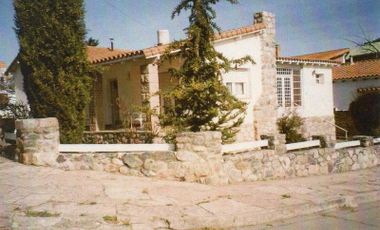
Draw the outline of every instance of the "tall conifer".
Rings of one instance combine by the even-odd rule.
[[[247,61],[253,61],[249,56],[236,60],[229,60],[214,49],[213,42],[215,32],[220,32],[219,28],[214,21],[216,14],[211,6],[219,2],[219,0],[182,0],[172,13],[172,18],[184,11],[190,10],[189,25],[185,30],[187,36],[186,40],[175,42],[167,49],[164,60],[172,58],[175,56],[183,60],[183,64],[180,69],[170,69],[169,72],[179,83],[175,88],[165,92],[162,92],[162,96],[168,101],[174,101],[168,105],[166,104],[165,111],[161,116],[161,124],[169,128],[174,134],[181,131],[194,131],[217,130],[222,132],[223,141],[226,142],[232,141],[240,125],[243,121],[245,112],[245,104],[234,97],[223,84],[221,79],[222,73],[229,71],[234,64],[241,64]],[[225,0],[233,4],[237,3],[237,0]],[[171,54],[177,50],[181,50],[175,55]]]
[[[36,118],[57,117],[60,123],[61,141],[65,143],[79,142],[85,125],[85,109],[89,102],[90,96],[91,81],[89,75],[89,66],[86,55],[85,37],[84,8],[83,0],[14,0],[15,16],[15,30],[20,44],[19,59],[22,73],[24,77],[24,87],[31,110],[32,116]]]

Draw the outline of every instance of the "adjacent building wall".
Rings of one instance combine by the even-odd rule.
[[[351,80],[347,80],[341,81],[343,80],[334,81],[333,85],[334,105],[337,111],[348,111],[350,103],[357,97],[357,89],[362,88],[376,87],[380,87],[380,78],[376,79],[365,79]]]
[[[304,124],[301,130],[300,130],[305,138],[309,138],[316,135],[325,136],[329,142],[336,140],[335,134],[333,101],[332,88],[332,72],[331,67],[327,67],[316,65],[278,64],[277,68],[286,68],[301,69],[301,106],[295,106],[292,108],[288,108],[278,107],[278,117],[290,111],[296,111],[304,120]],[[323,74],[323,79],[318,83],[316,79],[316,74]]]

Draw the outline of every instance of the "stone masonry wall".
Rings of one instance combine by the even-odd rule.
[[[110,130],[108,131],[104,131],[84,132],[83,135],[82,142],[88,144],[133,144],[148,143],[152,143],[154,136],[151,132],[138,131],[118,130]]]
[[[16,120],[15,124],[17,131],[17,139],[16,143],[17,147],[16,153],[17,153],[19,162],[26,164],[30,164],[38,166],[51,166],[55,165],[56,159],[59,152],[59,129],[58,120],[55,118],[41,118],[39,119],[34,119]]]
[[[277,155],[274,150],[260,150],[228,155],[224,155],[224,167],[227,174],[229,183],[245,181],[251,181],[289,178],[299,176],[324,175],[331,173],[338,173],[374,167],[380,163],[379,159],[380,155],[380,146],[371,146],[366,148],[362,147],[351,148],[336,150],[329,148],[319,148],[289,152],[283,155]]]
[[[320,116],[316,117],[308,117],[304,118],[304,123],[301,131],[304,137],[307,138],[318,135],[319,136],[324,136],[326,139],[327,143],[334,143],[336,139],[336,135],[334,123],[334,117],[332,116]]]
[[[173,180],[203,183],[210,184],[223,184],[227,183],[227,177],[223,170],[222,164],[223,160],[221,150],[221,134],[218,132],[210,132],[190,133],[179,134],[176,139],[177,145],[177,152],[140,152],[118,153],[70,153],[60,154],[57,159],[58,167],[67,170],[96,170],[133,176],[142,176]]]
[[[254,129],[256,133],[255,139],[259,139],[261,135],[269,135],[274,136],[278,133],[276,123],[277,115],[276,78],[276,54],[275,31],[275,15],[268,12],[259,12],[254,15],[254,23],[265,23],[265,28],[260,36],[261,40],[261,75],[262,93],[254,108],[254,119],[255,117]]]

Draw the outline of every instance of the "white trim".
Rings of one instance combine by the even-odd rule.
[[[360,140],[355,140],[355,141],[339,142],[335,144],[334,149],[340,149],[350,147],[360,146]]]
[[[293,150],[307,148],[312,147],[316,147],[316,146],[320,147],[320,140],[314,140],[310,141],[298,142],[296,143],[286,144],[286,150]]]
[[[264,147],[268,146],[268,140],[262,140],[258,141],[246,142],[230,144],[222,145],[222,151],[223,153],[230,152],[234,152],[246,150],[262,147]]]
[[[59,147],[59,152],[74,152],[72,153],[79,152],[121,152],[144,151],[174,151],[174,145],[170,144],[60,144]]]

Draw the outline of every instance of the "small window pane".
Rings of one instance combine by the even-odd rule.
[[[244,83],[235,83],[235,94],[238,95],[244,95]]]
[[[277,95],[278,105],[281,106],[283,105],[282,96],[282,79],[279,77],[277,77]]]
[[[285,79],[284,77],[284,85],[285,101],[285,107],[290,107],[291,105],[291,83],[290,78],[286,77]]]

